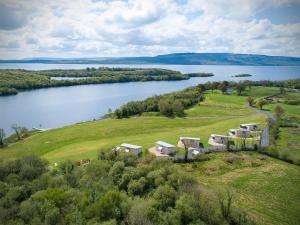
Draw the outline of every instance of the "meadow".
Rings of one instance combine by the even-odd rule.
[[[212,153],[208,155],[211,159],[207,161],[181,166],[187,171],[197,177],[200,183],[204,184],[205,188],[216,193],[227,190],[233,193],[234,204],[239,208],[246,209],[258,224],[267,224],[272,225],[276,224],[293,225],[299,224],[300,218],[299,212],[300,206],[300,170],[299,166],[294,165],[269,157],[253,152],[247,152],[231,153],[225,152],[223,153]]]

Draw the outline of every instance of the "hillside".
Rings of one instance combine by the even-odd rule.
[[[131,57],[109,57],[105,58],[101,57],[89,58],[35,58],[19,60],[0,60],[0,63],[42,63],[83,64],[167,64],[190,65],[242,65],[265,66],[300,66],[300,57],[270,56],[265,55],[245,54],[223,53],[174,53],[172,54],[160,55],[149,57],[151,56]]]

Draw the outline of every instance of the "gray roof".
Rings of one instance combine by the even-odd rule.
[[[129,148],[134,149],[139,149],[143,147],[140,146],[126,143],[122,143],[124,144],[121,144],[121,147]]]
[[[224,135],[215,134],[211,134],[211,136],[221,137],[225,137],[228,138],[228,136]]]
[[[240,126],[247,126],[260,125],[257,123],[250,123],[246,124],[240,124]]]
[[[200,141],[200,138],[190,137],[180,137],[180,140],[185,139],[192,140],[196,140]]]
[[[157,145],[168,148],[175,147],[174,145],[161,141],[158,141],[154,143],[158,144]]]

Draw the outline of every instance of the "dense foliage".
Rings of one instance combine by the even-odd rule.
[[[112,83],[120,82],[141,81],[150,81],[173,80],[178,80],[189,79],[189,76],[180,73],[176,71],[161,69],[147,69],[103,68],[86,68],[88,69],[74,70],[53,70],[37,71],[15,70],[0,70],[0,95],[5,95],[16,94],[20,90],[26,90],[39,88],[63,86],[80,85],[89,84]],[[82,79],[56,80],[50,77],[82,77]]]
[[[22,224],[41,225],[70,224],[74,225],[109,224],[147,225],[156,224],[166,225],[195,224],[254,224],[245,213],[232,207],[233,200],[231,195],[220,195],[218,199],[201,189],[198,183],[188,174],[180,170],[178,165],[166,160],[154,160],[150,158],[137,159],[135,155],[106,151],[100,153],[98,159],[85,166],[77,166],[69,161],[61,164],[55,168],[49,168],[46,162],[34,156],[31,156],[0,164],[0,224]]]
[[[197,72],[199,73],[189,73],[185,75],[188,75],[190,77],[211,77],[215,75],[212,73],[203,73]]]
[[[252,84],[250,85],[257,86],[276,87],[282,87],[287,88],[300,89],[300,79],[289,79],[291,80],[274,81],[269,80],[253,81],[247,81]]]
[[[253,75],[249,74],[236,74],[238,75],[234,75],[234,77],[251,77]]]
[[[195,87],[188,88],[182,91],[156,96],[151,97],[141,101],[132,101],[122,106],[114,112],[117,118],[122,118],[141,114],[145,112],[159,112],[163,115],[171,117],[174,116],[184,116],[184,109],[188,108],[204,100],[204,96],[202,93],[205,87],[203,85],[199,85]]]

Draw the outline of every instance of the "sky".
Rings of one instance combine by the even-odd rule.
[[[127,0],[22,0],[0,0],[0,59],[15,59],[37,57],[60,57],[58,58],[141,56],[150,56],[180,52],[222,52],[294,56],[300,57],[300,0]]]

